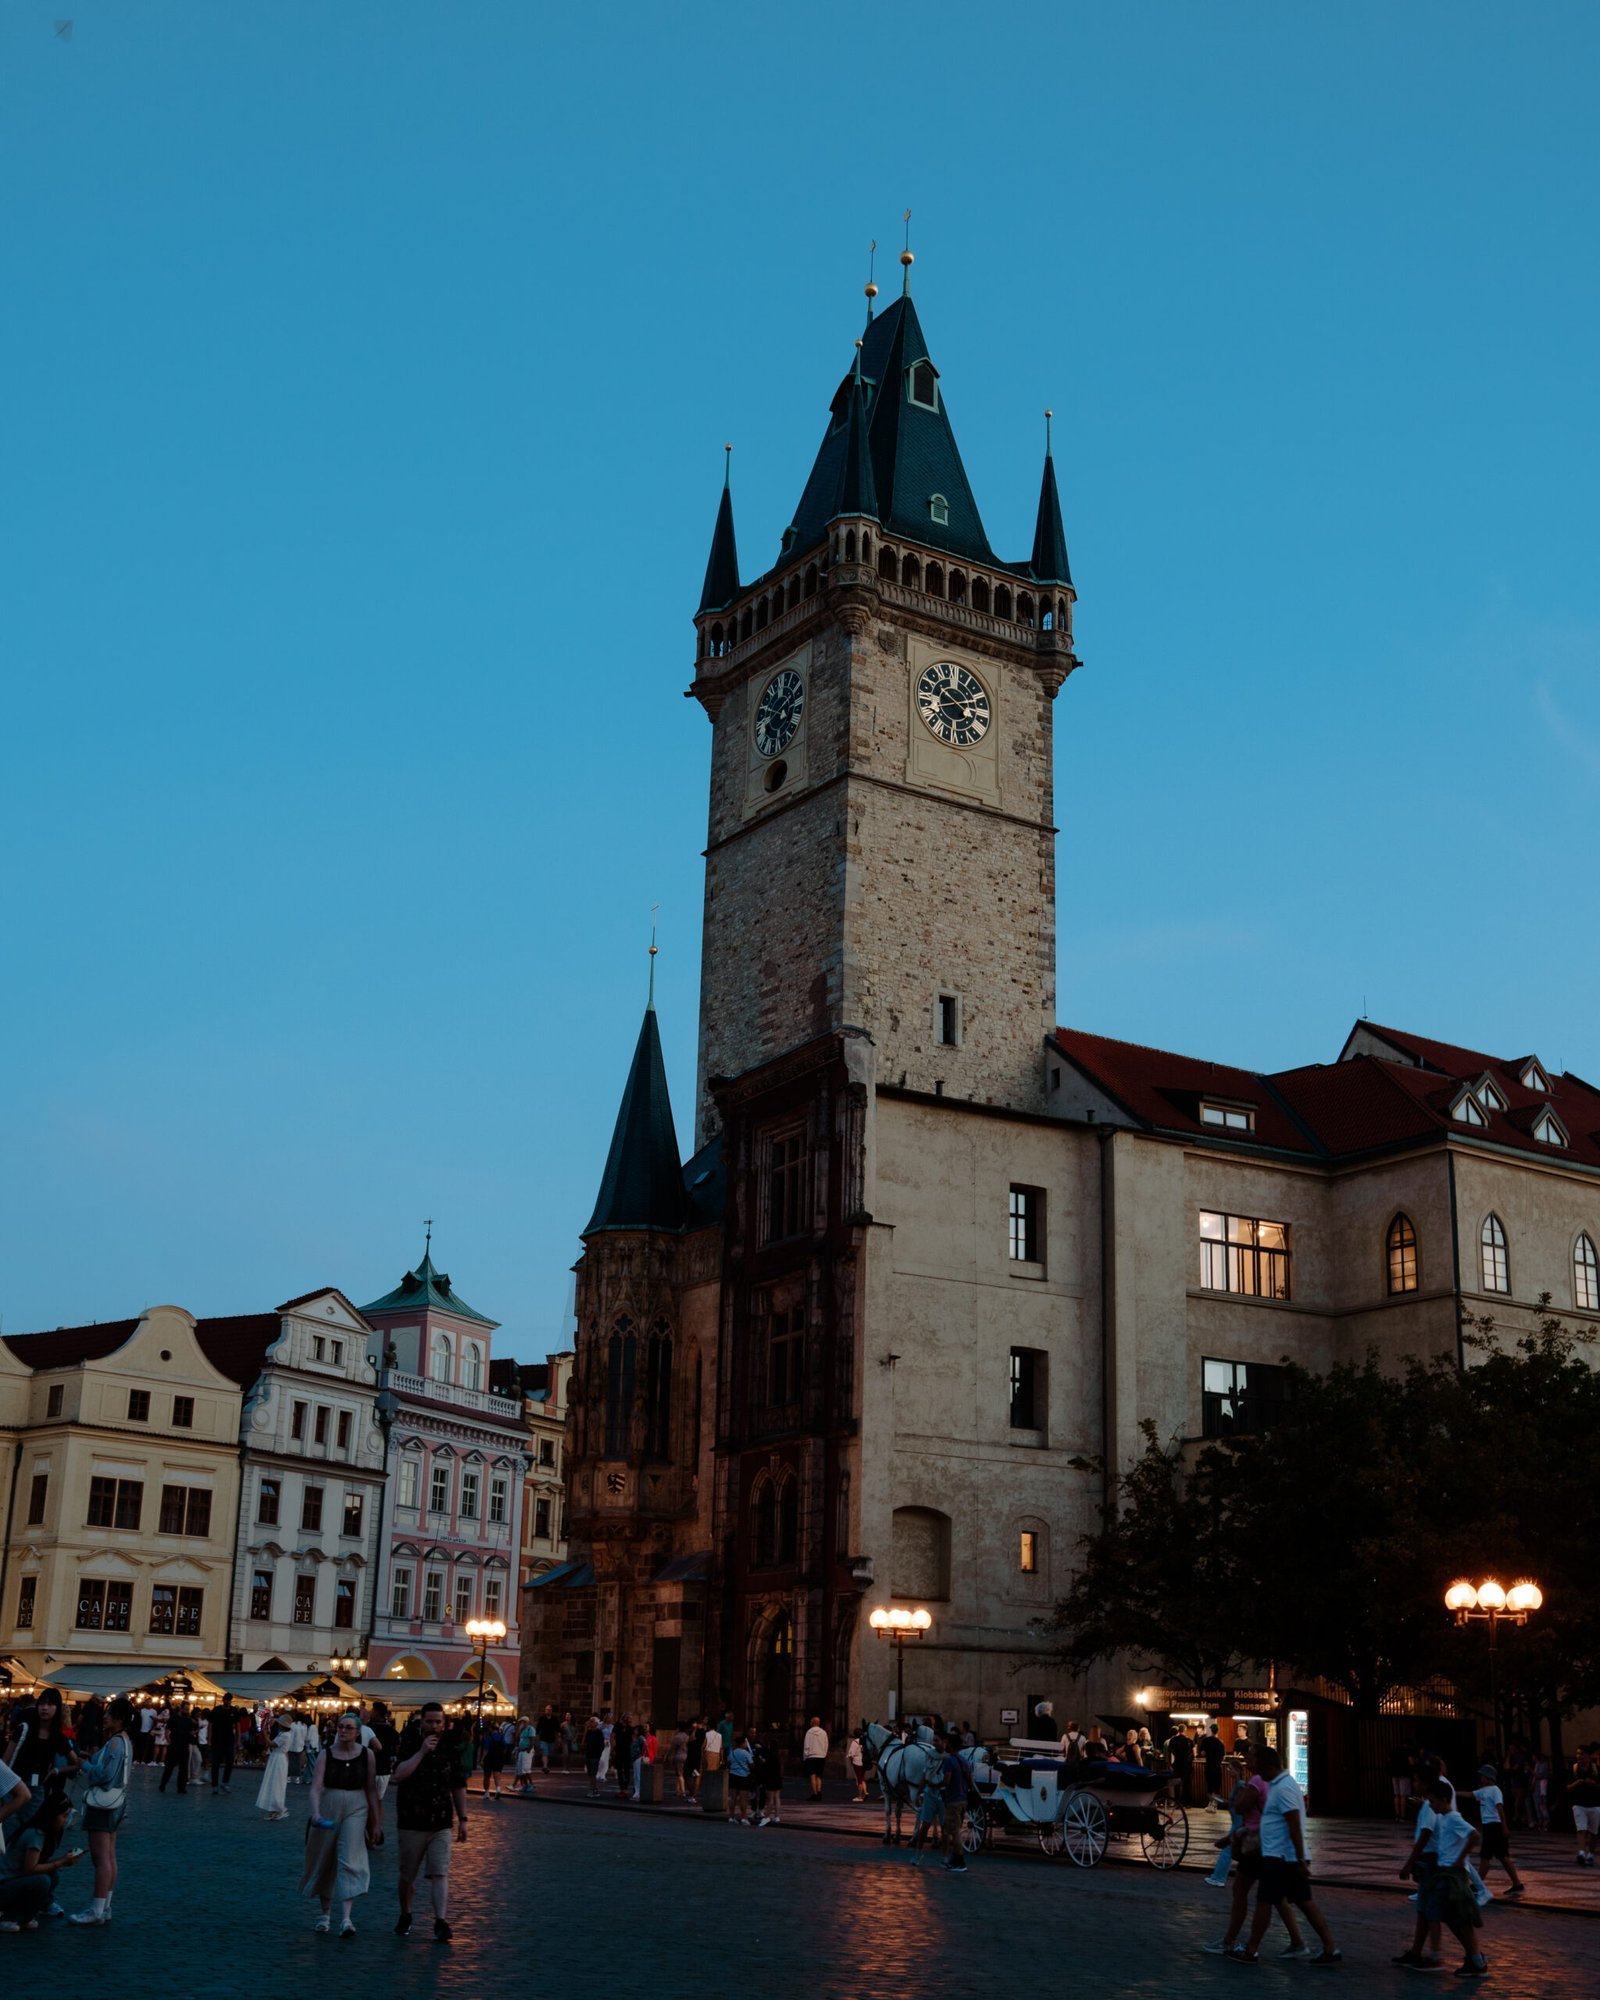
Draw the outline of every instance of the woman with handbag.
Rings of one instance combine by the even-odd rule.
[[[69,1920],[78,1926],[111,1922],[111,1904],[118,1873],[116,1850],[117,1833],[124,1818],[132,1755],[128,1732],[134,1712],[128,1698],[119,1696],[111,1701],[106,1712],[106,1738],[100,1749],[89,1759],[73,1759],[71,1768],[82,1771],[86,1781],[83,1822],[94,1870],[94,1887],[90,1906],[73,1914]]]
[[[368,1848],[382,1843],[382,1803],[377,1790],[374,1754],[361,1743],[361,1722],[358,1713],[350,1710],[340,1717],[333,1742],[318,1755],[311,1781],[310,1811],[302,1892],[319,1898],[323,1912],[314,1929],[326,1934],[332,1926],[332,1904],[339,1904],[339,1934],[346,1937],[356,1933],[350,1907],[371,1886]]]

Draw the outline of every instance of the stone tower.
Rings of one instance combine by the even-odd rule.
[[[1022,1110],[1043,1110],[1043,1039],[1054,1027],[1054,897],[1051,702],[1072,667],[1072,583],[1048,445],[1031,557],[1007,563],[992,552],[957,448],[943,386],[910,297],[908,263],[904,295],[869,323],[831,403],[828,426],[774,566],[754,583],[740,584],[730,494],[725,485],[697,621],[696,694],[714,725],[704,921],[698,1110],[701,1141],[716,1129],[715,1086],[831,1033],[866,1037],[874,1080]]]

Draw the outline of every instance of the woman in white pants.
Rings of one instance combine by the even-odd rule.
[[[361,1743],[361,1718],[353,1711],[341,1716],[333,1743],[319,1754],[312,1776],[306,1864],[301,1883],[301,1892],[318,1897],[323,1911],[315,1930],[324,1934],[332,1928],[333,1906],[337,1902],[340,1936],[355,1934],[351,1904],[371,1887],[368,1848],[382,1842],[382,1803],[377,1790],[374,1755]]]

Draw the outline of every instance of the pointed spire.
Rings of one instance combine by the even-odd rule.
[[[855,515],[878,519],[878,500],[870,450],[866,390],[861,367],[863,342],[858,339],[849,395],[846,428],[838,490],[832,518]]]
[[[725,478],[708,561],[698,615],[723,608],[738,595],[740,585],[731,496],[731,442],[725,446]]]
[[[1052,411],[1045,412],[1047,429],[1046,450],[1030,568],[1035,581],[1071,585],[1071,580],[1062,514],[1054,468],[1050,428]]]
[[[681,1231],[687,1220],[686,1196],[652,992],[651,1004],[647,1006],[623,1095],[594,1212],[582,1234],[588,1236],[605,1230]]]

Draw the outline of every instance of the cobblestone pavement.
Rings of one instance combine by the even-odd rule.
[[[153,1779],[138,1777],[123,1836],[115,1923],[85,1931],[54,1922],[35,1935],[0,1936],[0,1993],[109,1993],[122,2000],[257,2000],[318,1992],[349,2000],[402,2000],[435,1993],[542,2000],[592,1994],[623,2000],[755,1994],[841,2000],[890,1992],[988,2000],[1011,1990],[1186,2000],[1256,1984],[1271,1993],[1334,1982],[1351,1997],[1415,1992],[1418,1981],[1387,1963],[1409,1936],[1404,1898],[1330,1887],[1324,1903],[1347,1961],[1337,1974],[1270,1962],[1251,1972],[1199,1951],[1219,1931],[1225,1899],[1188,1873],[1105,1867],[1088,1874],[1037,1856],[978,1862],[960,1879],[897,1851],[823,1830],[734,1828],[701,1813],[571,1807],[556,1797],[473,1806],[470,1839],[457,1850],[452,1886],[453,1943],[436,1946],[424,1920],[409,1940],[394,1937],[394,1837],[375,1858],[372,1893],[356,1905],[357,1938],[315,1936],[315,1907],[297,1895],[305,1793],[292,1794],[292,1818],[268,1825],[252,1810],[256,1778],[243,1771],[231,1797],[156,1795]],[[1582,1915],[1495,1906],[1483,1934],[1494,1992],[1524,2000],[1584,2000],[1600,1991],[1600,1927]],[[63,1876],[63,1903],[77,1908],[89,1887],[83,1863]]]

